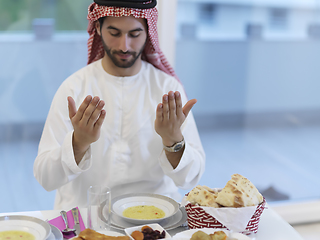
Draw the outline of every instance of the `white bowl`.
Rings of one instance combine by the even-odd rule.
[[[179,203],[172,199],[168,197],[161,195],[156,194],[140,193],[135,194],[128,194],[120,196],[112,200],[112,213],[115,214],[122,219],[126,221],[137,225],[143,224],[158,223],[172,216],[178,212],[179,208]],[[138,219],[128,218],[123,216],[123,211],[129,207],[138,206],[141,205],[152,205],[164,211],[165,217],[157,219]]]
[[[160,231],[161,234],[163,230],[164,232],[165,230],[166,235],[165,233],[165,238],[162,239],[170,239],[171,237],[167,231],[158,224],[156,223],[153,224],[147,224],[147,226],[151,227],[153,230],[157,230]],[[134,240],[134,238],[130,236],[132,232],[138,230],[136,231],[141,231],[141,228],[146,225],[140,225],[142,226],[130,227],[132,228],[127,228],[124,230],[127,235],[133,240]]]

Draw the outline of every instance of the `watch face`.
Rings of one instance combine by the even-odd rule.
[[[182,148],[182,144],[178,144],[174,147],[174,151],[178,151]]]

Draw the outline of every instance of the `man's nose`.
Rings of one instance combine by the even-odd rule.
[[[121,51],[126,52],[130,49],[129,48],[130,40],[128,36],[124,34],[125,35],[121,36],[120,41],[120,47],[119,47]]]

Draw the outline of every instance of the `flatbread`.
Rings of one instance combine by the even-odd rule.
[[[259,192],[255,186],[246,178],[238,174],[233,174],[231,178],[226,185],[218,194],[216,201],[219,204],[226,207],[242,207],[255,206],[259,204],[263,201],[263,196]]]
[[[218,192],[206,186],[202,186],[198,185],[190,191],[187,197],[187,200],[192,204],[197,204],[201,206],[214,207],[219,208],[217,207],[221,207],[216,203],[216,200]]]
[[[81,231],[77,238],[75,239],[80,240],[80,239],[83,240],[130,240],[130,237],[128,236],[110,236],[99,233],[96,231],[89,228],[84,229],[86,230]]]

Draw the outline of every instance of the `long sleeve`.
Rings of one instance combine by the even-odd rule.
[[[182,127],[182,131],[185,141],[185,147],[184,152],[179,164],[174,170],[167,158],[164,149],[161,153],[159,158],[160,164],[165,174],[173,180],[177,187],[184,189],[192,188],[197,184],[201,177],[204,171],[205,167],[205,155],[196,126],[193,116],[191,111]]]
[[[36,158],[34,165],[34,176],[43,187],[48,191],[54,190],[66,184],[74,179],[90,167],[91,149],[90,147],[78,166],[76,163],[74,157],[72,145],[72,139],[73,129],[70,120],[65,116],[68,116],[67,112],[67,104],[66,93],[61,89],[59,89],[54,98],[46,121],[41,139],[39,144],[38,155]]]

